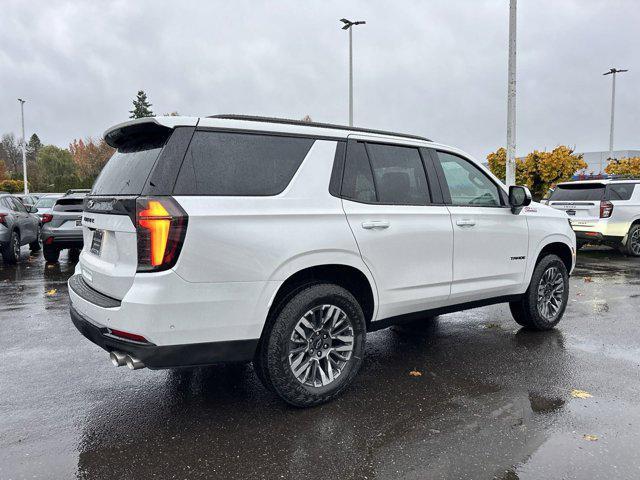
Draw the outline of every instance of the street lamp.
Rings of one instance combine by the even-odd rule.
[[[611,111],[610,130],[609,153],[609,160],[613,159],[614,139],[614,123],[615,101],[616,73],[623,73],[629,71],[626,69],[621,69],[611,68],[609,71],[603,74],[604,76],[609,75],[613,75],[612,79],[612,92]],[[602,159],[601,157],[600,174],[603,171],[602,166]]]
[[[506,169],[505,182],[507,186],[515,185],[516,171],[515,151],[516,149],[516,39],[517,17],[516,13],[517,5],[517,0],[510,0],[509,17],[509,34],[508,57],[508,87],[507,110],[507,137],[506,160]]]
[[[28,194],[27,177],[26,151],[26,144],[24,124],[24,106],[25,100],[18,98],[21,108],[21,113],[22,135],[22,152],[23,168],[23,172],[24,194],[26,195]]]
[[[345,25],[341,28],[349,31],[349,126],[353,126],[353,82],[352,39],[352,26],[359,25],[367,23],[364,21],[351,21],[347,19],[343,18],[339,20]]]

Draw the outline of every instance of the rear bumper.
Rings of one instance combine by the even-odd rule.
[[[117,351],[136,357],[144,363],[147,368],[156,369],[195,366],[235,362],[248,362],[253,359],[258,343],[258,339],[176,345],[160,346],[152,344],[142,344],[115,339],[109,335],[109,329],[86,319],[71,305],[70,312],[72,322],[82,335],[108,352]]]
[[[595,244],[619,244],[623,242],[624,236],[617,236],[605,235],[599,232],[593,231],[575,231],[576,237],[577,242],[585,242]]]
[[[43,229],[41,235],[43,244],[48,245],[52,245],[61,248],[81,248],[83,245],[83,234],[82,230],[72,230],[68,231]]]

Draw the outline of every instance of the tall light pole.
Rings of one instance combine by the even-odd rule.
[[[616,76],[617,73],[623,73],[629,71],[626,69],[620,69],[612,68],[607,72],[602,75],[612,75],[612,88],[611,111],[610,129],[609,150],[609,160],[613,159],[614,143],[614,124],[615,102],[615,98]],[[603,173],[602,157],[600,167],[600,173]]]
[[[352,26],[359,25],[367,23],[364,21],[351,21],[347,19],[343,18],[339,20],[345,25],[341,29],[349,31],[349,126],[353,126],[353,59],[352,36]]]
[[[509,17],[508,79],[507,119],[507,138],[506,161],[506,175],[505,181],[507,186],[515,185],[516,169],[515,153],[516,145],[516,37],[517,17],[516,13],[517,5],[517,0],[510,0]]]
[[[24,122],[24,106],[25,100],[18,98],[21,108],[21,114],[22,136],[22,152],[23,168],[23,172],[24,194],[26,195],[28,194],[27,175],[26,150],[26,144]]]

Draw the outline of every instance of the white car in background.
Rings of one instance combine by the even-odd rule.
[[[426,322],[430,316],[508,301],[516,322],[530,329],[552,329],[563,316],[569,293],[568,277],[575,264],[575,236],[564,213],[533,202],[526,187],[505,188],[499,180],[462,151],[417,136],[341,126],[256,117],[222,116],[203,118],[177,117],[144,118],[117,125],[106,131],[105,140],[117,150],[100,175],[86,200],[82,217],[84,245],[75,274],[69,281],[71,320],[86,337],[109,352],[115,366],[160,368],[252,361],[262,382],[286,401],[297,406],[312,406],[332,399],[351,383],[360,367],[365,352],[366,333],[401,322]]]
[[[640,180],[605,179],[598,180],[575,181],[558,184],[548,200],[548,205],[556,209],[561,210],[568,214],[577,238],[578,248],[586,244],[600,244],[618,248],[626,254],[632,256],[640,257]]]

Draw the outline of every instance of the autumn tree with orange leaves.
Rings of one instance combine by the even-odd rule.
[[[104,140],[95,141],[90,137],[84,140],[82,139],[74,140],[69,146],[69,150],[76,168],[76,173],[81,183],[80,187],[90,188],[100,172],[109,159],[114,154],[114,149],[107,144]]]
[[[561,145],[549,152],[535,150],[523,158],[516,160],[516,184],[525,185],[531,190],[534,199],[540,199],[552,187],[561,182],[570,180],[576,172],[588,166],[580,154],[575,154],[572,148]],[[506,154],[505,148],[501,148],[487,156],[490,170],[504,182],[505,176]]]
[[[628,157],[617,160],[611,160],[606,167],[605,170],[606,174],[640,177],[640,157]]]

